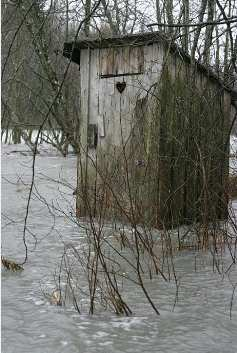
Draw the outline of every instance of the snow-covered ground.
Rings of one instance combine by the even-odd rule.
[[[2,144],[1,147],[2,155],[13,155],[15,154],[25,156],[32,156],[32,152],[28,146],[23,143],[19,144]],[[38,149],[40,157],[41,156],[62,156],[60,152],[54,147],[51,144],[43,142],[38,144]],[[69,148],[69,155],[73,154],[73,152],[71,148]]]

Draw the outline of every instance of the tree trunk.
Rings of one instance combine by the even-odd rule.
[[[210,51],[212,44],[213,33],[214,25],[210,25],[206,27],[205,36],[204,48],[203,55],[203,61],[205,65],[209,65],[210,63]],[[208,0],[208,16],[207,21],[209,22],[213,22],[214,18],[215,4],[215,0]]]
[[[189,38],[189,26],[188,28],[187,26],[183,28],[182,33],[182,46],[185,52],[186,51],[188,54]],[[188,24],[189,22],[189,0],[183,0],[183,22],[184,24]]]
[[[191,57],[193,61],[195,59],[195,55],[197,48],[202,26],[198,26],[195,32],[194,38],[191,51]],[[203,21],[207,4],[207,0],[202,0],[200,9],[198,17],[198,22],[200,25]]]

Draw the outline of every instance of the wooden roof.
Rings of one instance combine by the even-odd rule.
[[[146,32],[144,33],[140,33],[124,35],[114,36],[95,37],[91,37],[80,39],[74,42],[68,42],[64,43],[63,55],[79,65],[80,65],[80,51],[87,48],[93,49],[115,47],[136,46],[151,45],[154,43],[160,43],[168,48],[175,55],[177,55],[185,61],[191,64],[192,61],[190,55],[188,54],[168,37],[160,32]],[[198,71],[203,73],[210,79],[215,81],[228,91],[232,92],[232,99],[237,100],[237,92],[231,87],[226,86],[218,74],[213,71],[211,67],[208,67],[202,64],[195,60],[195,65]]]

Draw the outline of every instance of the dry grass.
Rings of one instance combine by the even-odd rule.
[[[9,260],[2,256],[1,257],[1,262],[5,269],[6,268],[8,270],[13,271],[11,272],[22,271],[23,269],[23,267],[19,264],[16,263],[16,262]]]

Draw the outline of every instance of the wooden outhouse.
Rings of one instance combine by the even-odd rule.
[[[213,72],[199,63],[195,62],[177,46],[159,33],[142,33],[124,36],[93,39],[89,38],[64,44],[64,55],[80,66],[80,154],[78,158],[78,214],[90,213],[94,215],[102,212],[106,216],[122,217],[131,222],[147,222],[152,226],[169,226],[202,220],[220,219],[227,215],[227,205],[226,180],[228,175],[229,121],[231,102],[231,92]]]

